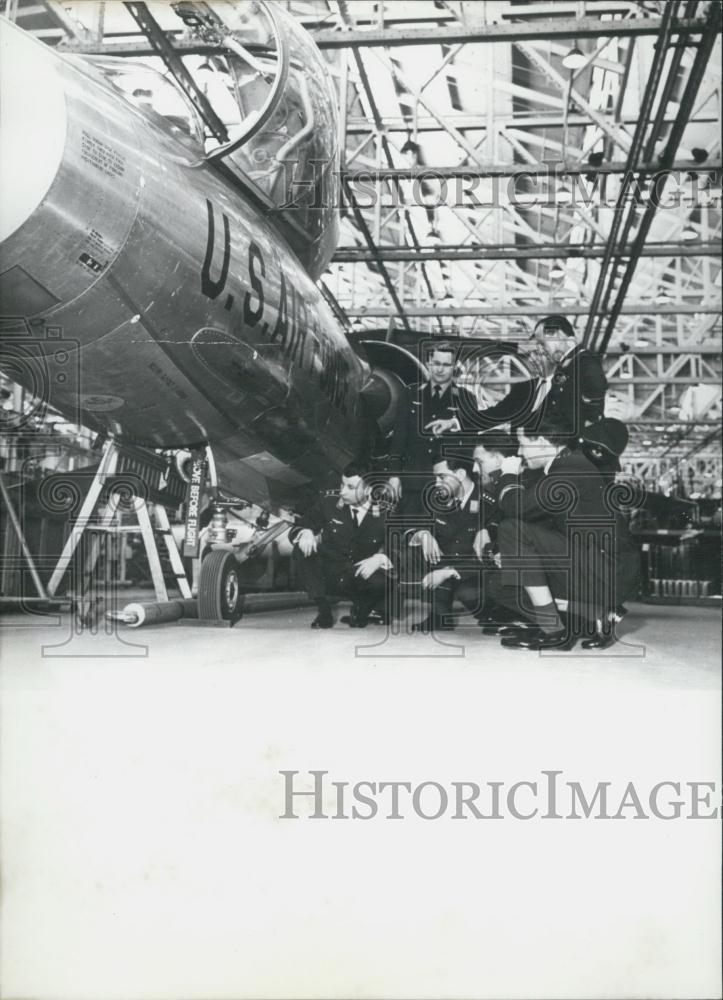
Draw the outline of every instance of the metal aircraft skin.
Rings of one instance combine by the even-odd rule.
[[[355,454],[363,434],[362,389],[375,383],[374,373],[350,346],[323,296],[278,227],[232,185],[222,171],[204,161],[201,141],[174,128],[159,114],[134,105],[113,83],[107,67],[114,62],[60,54],[2,19],[3,127],[0,222],[0,284],[7,374],[37,392],[34,358],[43,353],[49,367],[49,403],[69,418],[124,440],[155,448],[183,448],[211,444],[221,485],[241,497],[274,506],[287,502],[300,485],[342,468]],[[327,239],[315,267],[326,266],[335,239]],[[327,119],[334,122],[334,99],[329,81]],[[337,137],[329,131],[328,144],[332,161]],[[321,59],[308,35],[312,59]]]

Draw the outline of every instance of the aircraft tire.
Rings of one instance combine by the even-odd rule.
[[[241,616],[243,599],[240,587],[238,566],[234,553],[227,550],[214,550],[203,559],[200,567],[198,587],[198,606],[199,618],[203,620],[228,621],[236,622]]]

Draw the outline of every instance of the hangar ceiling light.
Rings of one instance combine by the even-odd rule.
[[[572,70],[578,69],[585,65],[587,58],[577,45],[574,45],[566,54],[562,59],[562,63],[565,68]]]

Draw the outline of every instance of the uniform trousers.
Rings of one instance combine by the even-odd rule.
[[[504,587],[548,587],[554,598],[568,600],[568,612],[584,622],[593,623],[615,605],[615,587],[614,572],[609,553],[604,546],[610,544],[612,530],[607,538],[598,530],[581,528],[579,533],[563,534],[544,524],[506,519],[499,524],[498,542],[502,558],[502,582]],[[510,567],[510,560],[519,559],[522,565],[517,568]]]
[[[389,572],[382,570],[378,570],[365,580],[360,576],[355,576],[355,563],[329,557],[323,550],[306,557],[295,546],[293,554],[294,563],[305,590],[311,599],[319,606],[327,606],[330,600],[336,597],[344,597],[352,600],[360,614],[367,614],[374,608],[383,609],[388,590],[393,584]]]
[[[470,567],[470,558],[459,559],[459,564],[455,565],[455,559],[445,559],[441,566],[455,568],[460,578],[451,577],[434,589],[421,589],[422,599],[433,604],[433,613],[438,616],[445,614],[451,611],[455,599],[459,601],[471,615],[481,616],[500,602],[501,588],[501,572],[491,561],[486,560],[477,566]],[[421,555],[421,547],[414,546],[409,549],[406,578],[413,591],[406,596],[418,595],[417,587],[421,586],[421,579],[428,573],[438,568],[424,561]]]

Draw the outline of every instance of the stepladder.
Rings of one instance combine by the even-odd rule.
[[[138,477],[118,476],[119,448],[111,439],[106,443],[100,463],[91,481],[47,587],[48,596],[55,596],[63,580],[68,576],[68,593],[78,624],[84,627],[94,625],[105,611],[113,610],[118,595],[118,575],[128,535],[140,533],[157,602],[168,602],[168,589],[158,542],[163,543],[170,565],[170,572],[182,598],[191,598],[191,589],[184,568],[182,558],[172,534],[166,509],[162,504],[148,499],[142,483]]]

